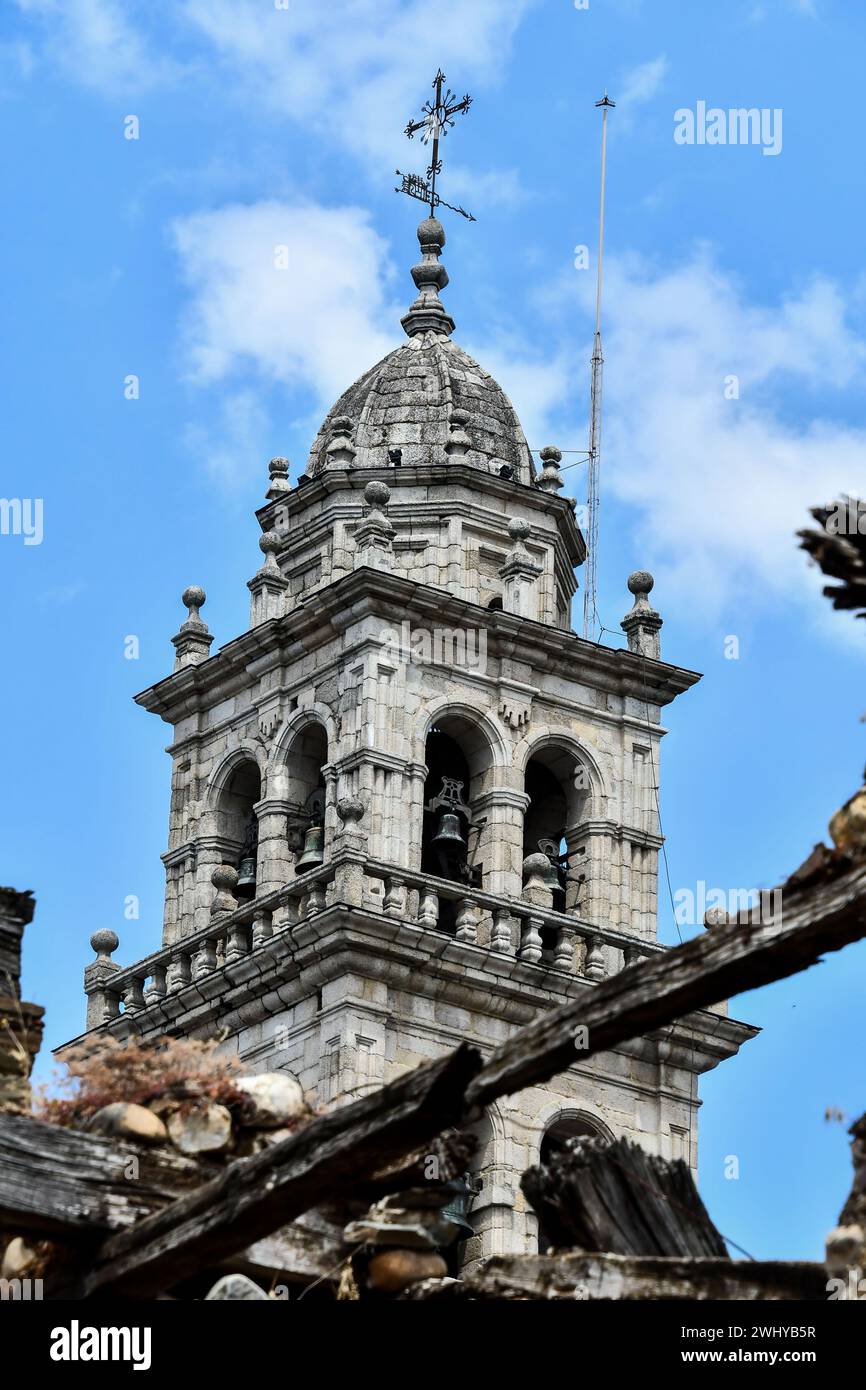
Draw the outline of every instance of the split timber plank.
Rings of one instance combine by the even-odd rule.
[[[0,1228],[17,1234],[72,1243],[134,1224],[203,1183],[202,1166],[169,1148],[152,1149],[39,1121],[28,1116],[0,1115]]]
[[[583,1138],[572,1141],[548,1162],[526,1170],[520,1184],[538,1217],[540,1226],[552,1247],[642,1257],[728,1258],[725,1242],[713,1224],[684,1161],[663,1159],[624,1139],[611,1142],[596,1138]]]
[[[747,912],[730,924],[711,928],[699,937],[629,967],[582,994],[579,999],[545,1015],[519,1031],[492,1053],[481,1072],[468,1086],[467,1103],[481,1108],[502,1096],[545,1081],[575,1062],[661,1028],[689,1013],[801,971],[816,963],[824,952],[831,952],[866,936],[866,864],[861,863],[827,883],[799,891],[777,890],[781,897],[781,920],[759,923]],[[576,1051],[576,1028],[586,1029]]]
[[[460,1120],[466,1086],[482,1065],[478,1051],[463,1043],[452,1052],[409,1073],[384,1088],[313,1121],[287,1139],[256,1156],[234,1162],[217,1177],[155,1215],[105,1241],[76,1290],[64,1289],[60,1297],[84,1297],[104,1293],[151,1297],[199,1271],[244,1249],[315,1205],[357,1195],[367,1184],[385,1172],[396,1189],[407,1185],[396,1160],[437,1136]]]
[[[464,1282],[459,1297],[483,1301],[567,1300],[664,1301],[752,1300],[757,1301],[827,1301],[827,1269],[819,1263],[771,1261],[735,1261],[719,1258],[660,1258],[570,1252],[541,1256],[493,1257],[481,1271]],[[442,1290],[442,1296],[455,1297],[454,1290]]]

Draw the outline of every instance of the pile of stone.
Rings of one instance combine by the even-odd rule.
[[[438,1285],[459,1282],[448,1277],[448,1265],[443,1252],[472,1233],[472,1227],[456,1212],[455,1201],[468,1179],[467,1175],[443,1187],[413,1188],[384,1198],[372,1206],[363,1218],[350,1222],[344,1229],[344,1241],[354,1252],[351,1264],[351,1277],[341,1281],[340,1297],[402,1297],[415,1286],[433,1281]]]
[[[237,1104],[228,1105],[177,1087],[143,1105],[120,1100],[103,1106],[88,1119],[86,1128],[92,1132],[145,1145],[172,1145],[181,1153],[192,1158],[247,1157],[289,1136],[310,1114],[300,1084],[290,1075],[274,1072],[232,1079],[232,1087],[241,1096]]]

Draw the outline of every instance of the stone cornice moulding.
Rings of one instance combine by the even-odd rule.
[[[609,682],[609,692],[662,706],[693,686],[701,677],[698,673],[619,648],[608,648],[579,637],[576,633],[500,611],[493,611],[394,574],[361,567],[317,591],[314,603],[302,603],[281,618],[268,621],[234,639],[202,664],[186,667],[135,696],[136,703],[172,722],[202,708],[212,694],[220,703],[253,683],[249,665],[278,646],[287,665],[291,662],[292,644],[305,652],[316,649],[362,616],[387,614],[393,626],[413,612],[435,620],[432,625],[484,629],[495,653],[500,636],[513,645],[508,653],[530,665],[571,676],[584,670],[599,687]]]

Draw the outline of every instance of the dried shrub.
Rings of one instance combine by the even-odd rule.
[[[244,1101],[234,1082],[241,1066],[236,1056],[217,1053],[218,1041],[160,1037],[152,1040],[133,1039],[123,1042],[110,1037],[83,1043],[64,1057],[66,1072],[57,1076],[53,1095],[40,1087],[33,1106],[37,1117],[54,1124],[73,1127],[82,1123],[103,1106],[119,1100],[144,1105],[166,1095],[188,1103],[202,1098],[235,1107]]]

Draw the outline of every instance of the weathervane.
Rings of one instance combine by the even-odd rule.
[[[475,221],[474,216],[463,208],[443,201],[436,191],[436,179],[442,168],[442,162],[439,156],[439,141],[454,123],[454,117],[458,114],[466,114],[473,99],[467,94],[458,102],[450,88],[443,89],[446,79],[440,68],[432,85],[436,95],[422,107],[422,117],[417,120],[410,120],[405,129],[406,136],[411,140],[418,131],[423,131],[422,142],[426,144],[432,141],[432,158],[425,177],[415,174],[403,174],[398,168],[397,173],[402,179],[402,185],[394,190],[404,193],[429,205],[430,217],[435,217],[437,207],[442,206],[454,211],[471,221]]]

